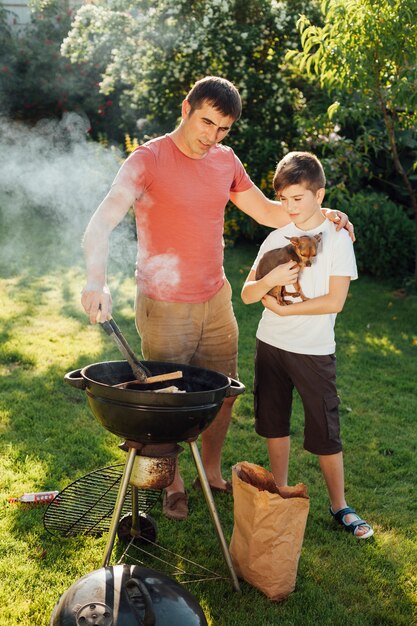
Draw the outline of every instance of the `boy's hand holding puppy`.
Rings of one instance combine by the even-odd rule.
[[[293,260],[287,262],[280,265],[276,266],[259,280],[267,289],[267,293],[279,285],[289,285],[294,284],[297,282],[300,269],[300,265]]]
[[[251,272],[242,290],[242,299],[247,304],[261,300],[266,307],[278,313],[284,306],[292,304],[292,301],[285,300],[285,296],[299,297],[304,301],[308,299],[302,291],[299,281],[299,273],[303,268],[311,266],[312,261],[317,254],[319,244],[321,240],[321,233],[315,236],[287,237],[291,243],[287,246],[270,250],[263,255],[255,271]],[[289,284],[295,288],[292,292],[285,289]],[[278,305],[278,310],[272,308],[271,301]]]
[[[286,305],[279,303],[275,297],[270,295],[267,293],[261,298],[261,302],[263,306],[273,312],[282,317],[286,316],[287,314],[291,314]]]
[[[274,289],[278,285],[295,285],[298,281],[298,276],[300,269],[299,265],[293,259],[283,264],[277,266],[260,278],[256,279],[254,270],[251,271],[250,277],[246,282],[244,286],[245,288],[242,292],[241,296],[243,301],[247,304],[258,302],[269,292]],[[273,300],[276,302],[276,297],[269,296]]]

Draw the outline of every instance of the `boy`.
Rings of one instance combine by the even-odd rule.
[[[373,535],[373,530],[345,501],[342,445],[340,438],[336,373],[334,326],[336,314],[342,310],[349,288],[350,280],[358,278],[352,242],[346,232],[336,230],[322,215],[321,206],[325,193],[325,176],[321,163],[314,155],[306,152],[290,152],[278,163],[273,182],[274,190],[291,220],[291,224],[273,231],[264,242],[242,289],[242,299],[246,304],[261,301],[265,307],[257,332],[254,393],[255,397],[255,421],[257,433],[267,438],[271,467],[277,486],[287,485],[290,444],[290,421],[293,387],[297,389],[302,400],[305,414],[304,448],[318,457],[330,498],[330,512],[338,523],[357,538],[365,539]],[[321,236],[318,253],[312,264],[300,274],[301,288],[308,300],[304,301],[294,297],[292,305],[281,305],[267,292],[277,285],[293,285],[297,280],[298,266],[292,261],[275,268],[259,280],[255,279],[257,264],[266,251],[288,245],[288,236],[317,235]]]

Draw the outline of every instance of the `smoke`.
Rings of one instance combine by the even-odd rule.
[[[87,132],[89,127],[88,119],[75,113],[68,113],[60,120],[42,120],[32,127],[0,118],[0,262],[2,269],[15,270],[24,262],[51,267],[60,263],[75,264],[82,259],[81,243],[82,235],[91,216],[107,192],[123,158],[117,149],[107,148],[88,140]],[[118,264],[128,264],[133,273],[135,251],[134,230],[129,223],[125,223],[112,234],[111,258]]]
[[[154,298],[162,300],[169,299],[172,295],[176,293],[176,288],[180,281],[179,259],[177,255],[169,253],[149,257],[145,257],[140,254],[138,260],[139,267],[136,272],[140,289],[145,292],[151,290]]]

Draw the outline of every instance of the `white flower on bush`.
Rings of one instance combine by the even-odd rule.
[[[228,12],[229,10],[229,5],[227,1],[228,0],[211,0],[211,2],[212,6],[217,7],[223,12]]]

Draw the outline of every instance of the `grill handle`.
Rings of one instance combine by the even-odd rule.
[[[65,382],[73,387],[78,389],[85,390],[86,386],[86,381],[81,375],[81,369],[77,369],[69,372],[65,374],[64,379]]]
[[[126,594],[132,610],[138,622],[138,626],[154,626],[156,623],[156,617],[153,608],[152,600],[149,592],[145,584],[137,578],[131,577],[126,583]],[[134,604],[131,597],[132,591],[134,595],[137,591],[141,595],[145,608],[145,614],[143,618],[141,617]]]
[[[245,385],[239,381],[235,379],[229,377],[230,385],[226,392],[225,397],[235,397],[241,394],[245,391]]]

